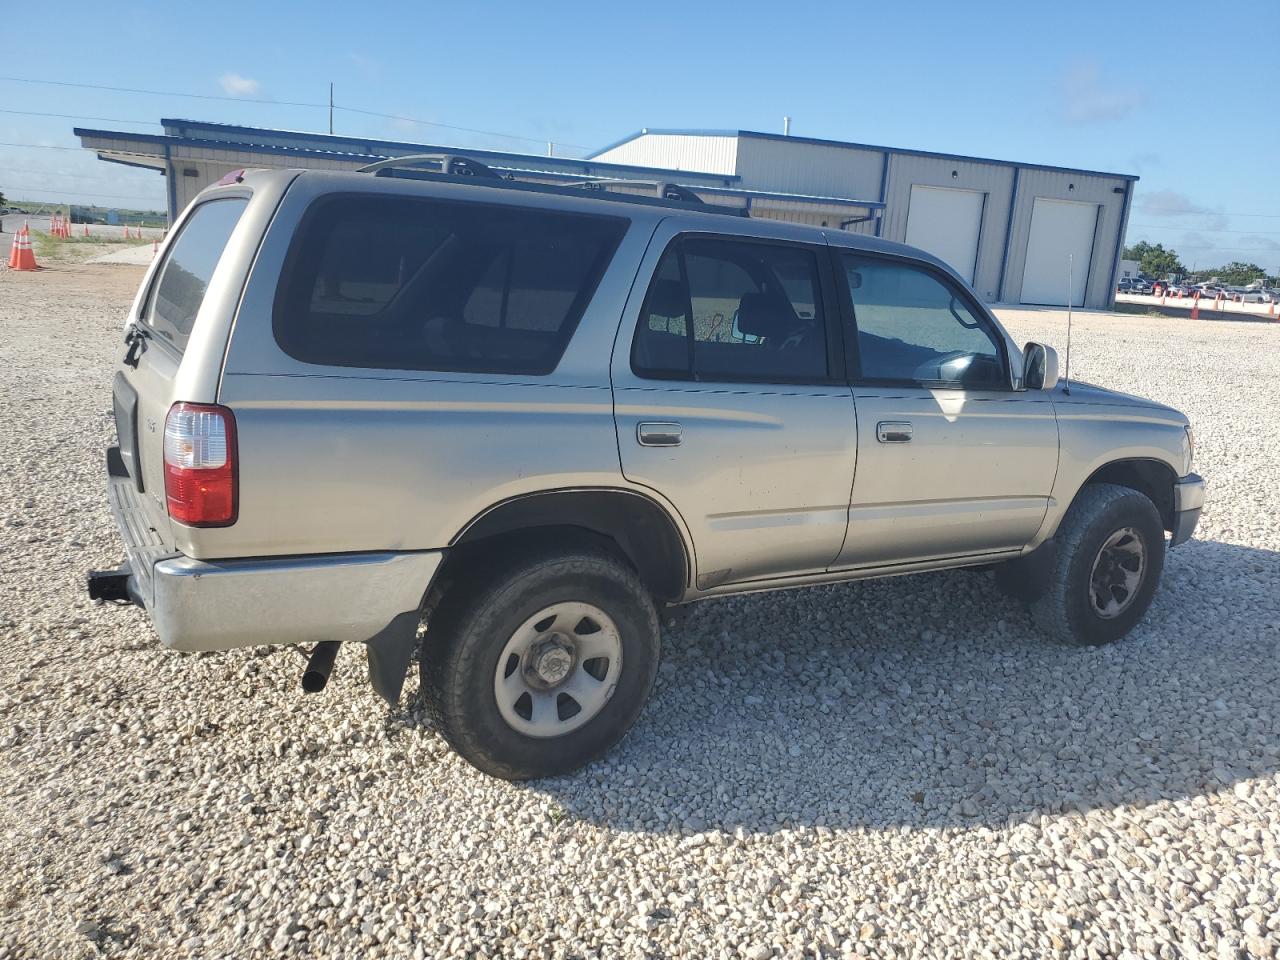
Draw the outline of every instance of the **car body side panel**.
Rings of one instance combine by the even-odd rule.
[[[235,412],[239,442],[240,484],[239,521],[229,528],[189,531],[183,552],[201,559],[386,550],[428,550],[446,546],[471,520],[493,504],[523,494],[565,488],[630,487],[620,470],[606,357],[657,215],[647,210],[622,212],[633,220],[555,372],[545,376],[367,369],[306,364],[285,354],[274,340],[271,318],[278,277],[297,222],[311,201],[335,188],[333,175],[302,175],[290,190],[264,241],[240,307],[217,399]],[[369,178],[352,183],[350,177],[336,180],[345,189],[429,197],[443,188],[437,183]],[[533,196],[519,201],[556,209],[580,209],[577,198]],[[505,200],[490,188],[445,185],[448,195],[472,194],[487,203]]]
[[[1048,510],[1039,531],[1028,545],[1028,551],[1053,536],[1076,495],[1087,480],[1101,468],[1111,463],[1135,460],[1154,460],[1168,465],[1175,477],[1187,472],[1183,451],[1185,417],[1172,409],[1119,394],[1111,394],[1115,402],[1105,402],[1107,392],[1081,384],[1070,388],[1078,396],[1074,398],[1059,387],[1055,397],[1061,446],[1058,472]]]

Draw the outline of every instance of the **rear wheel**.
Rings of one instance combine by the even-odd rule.
[[[430,706],[446,739],[468,762],[492,776],[520,780],[570,772],[612,747],[633,724],[652,688],[659,656],[659,628],[653,602],[633,569],[604,545],[588,543],[556,552],[525,550],[490,567],[483,585],[447,595],[431,618],[422,664],[422,682]]]
[[[1158,511],[1150,499],[1138,491],[1111,483],[1085,486],[1069,509],[1057,535],[1057,554],[1044,592],[1030,604],[1034,619],[1044,632],[1066,643],[1088,646],[1109,643],[1126,635],[1147,611],[1161,576],[1166,546],[1163,527]]]

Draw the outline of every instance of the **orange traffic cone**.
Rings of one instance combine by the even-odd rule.
[[[158,252],[158,241],[153,239],[153,258]]]
[[[9,262],[10,269],[22,271],[38,270],[31,244],[28,228],[24,223],[24,227],[15,234],[11,251]]]
[[[88,228],[88,223],[84,223],[82,230],[82,237],[89,237],[90,234]]]
[[[1193,297],[1193,304],[1190,315],[1190,319],[1195,320],[1199,320],[1199,312],[1200,292],[1197,290]]]

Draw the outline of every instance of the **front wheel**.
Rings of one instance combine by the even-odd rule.
[[[1145,614],[1152,600],[1162,572],[1166,546],[1163,525],[1157,509],[1150,499],[1136,490],[1113,484],[1093,484],[1082,489],[1069,509],[1057,534],[1057,555],[1045,590],[1031,605],[1033,617],[1043,632],[1064,642],[1082,646],[1104,645],[1124,637]]]
[[[608,750],[626,733],[642,709],[652,687],[659,658],[659,627],[652,600],[633,569],[604,546],[593,543],[554,551],[524,550],[488,567],[482,586],[447,595],[432,617],[422,660],[422,686],[443,735],[461,756],[483,772],[511,781],[567,773]]]

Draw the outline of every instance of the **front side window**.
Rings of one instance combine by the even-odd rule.
[[[827,331],[819,292],[820,282],[815,253],[803,247],[696,237],[675,240],[662,257],[644,302],[632,350],[632,367],[640,376],[715,381],[821,381],[828,378]]]
[[[274,311],[275,337],[287,354],[308,363],[369,368],[546,374],[557,364],[626,228],[626,220],[516,207],[377,196],[344,196],[323,201],[304,220],[283,273]]]
[[[862,381],[974,389],[1000,389],[1008,387],[1000,341],[951,286],[925,269],[895,260],[841,253],[844,277],[851,297],[857,331],[857,353]]]
[[[232,233],[248,203],[247,198],[228,198],[205,201],[193,211],[170,248],[160,269],[146,312],[145,321],[159,337],[181,352],[186,346],[213,272],[221,257]]]

